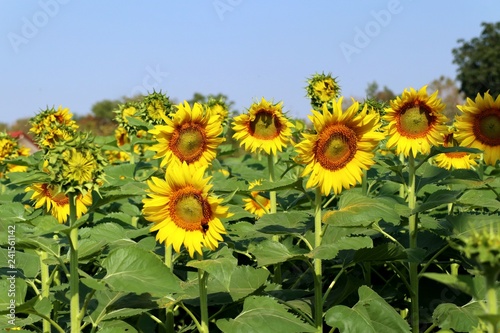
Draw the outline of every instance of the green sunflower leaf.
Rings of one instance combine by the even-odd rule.
[[[393,208],[396,203],[385,200],[385,201],[376,199],[351,191],[352,192],[347,192],[342,195],[339,202],[339,209],[326,212],[324,216],[324,223],[340,227],[352,227],[367,226],[382,219],[386,221],[398,223],[400,219],[399,211]]]
[[[156,297],[161,297],[167,294],[180,291],[180,286],[179,281],[166,265],[154,254],[138,247],[128,246],[111,251],[106,259],[102,262],[102,266],[106,269],[107,275],[101,280],[109,285],[110,289],[116,291],[133,292],[137,294],[148,293]]]
[[[289,312],[285,306],[280,304],[274,299],[266,297],[251,296],[245,299],[242,312],[235,319],[221,319],[216,322],[218,328],[225,333],[235,333],[239,332],[254,333],[295,333],[316,332],[315,328],[307,324]]]
[[[375,333],[383,332],[386,333],[401,333],[410,332],[410,328],[407,322],[397,313],[395,309],[391,306],[373,290],[366,286],[361,286],[358,290],[359,300],[352,308],[342,305],[338,305],[331,308],[325,313],[325,319],[327,324],[334,328],[338,328],[340,332],[352,332]]]
[[[234,302],[244,297],[249,295],[265,284],[269,275],[269,271],[265,269],[261,268],[257,269],[249,266],[239,266],[235,268],[235,269],[231,277],[229,288],[230,295]]]
[[[454,332],[471,332],[473,328],[478,326],[479,322],[478,313],[482,313],[482,309],[480,305],[476,300],[463,306],[458,306],[454,304],[448,303],[439,304],[434,311],[433,316],[433,321],[442,329],[453,329]]]
[[[256,258],[259,267],[283,262],[293,258],[300,258],[304,257],[307,252],[307,250],[292,246],[289,242],[279,242],[271,240],[265,240],[248,248],[249,250]]]

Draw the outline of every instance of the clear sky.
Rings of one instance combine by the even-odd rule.
[[[310,109],[305,93],[306,79],[316,72],[331,73],[339,79],[343,95],[363,99],[368,82],[376,81],[381,87],[386,86],[398,94],[408,87],[419,88],[442,75],[456,78],[456,68],[451,51],[461,37],[466,40],[479,36],[481,29],[480,22],[500,22],[500,0],[455,1],[411,0],[318,1],[280,0],[170,0],[158,1],[46,0],[33,1],[1,0],[0,5],[0,122],[11,124],[18,118],[30,117],[46,107],[62,105],[78,115],[90,114],[93,103],[159,89],[178,101],[191,98],[194,92],[205,94],[223,93],[236,103],[235,107],[241,111],[261,97],[284,102],[284,108],[293,117],[305,118]]]

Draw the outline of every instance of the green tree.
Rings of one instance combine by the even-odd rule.
[[[394,98],[396,97],[396,96],[392,90],[391,90],[386,86],[384,86],[382,90],[379,89],[379,85],[376,81],[372,81],[374,82],[369,83],[365,91],[366,93],[366,98],[369,100],[374,100],[380,102],[388,102]]]
[[[460,39],[456,41],[462,45],[452,50],[454,58],[453,63],[458,65],[457,78],[461,83],[460,90],[468,97],[474,98],[479,93],[483,93],[489,90],[490,94],[494,96],[500,94],[500,58],[500,22],[494,23],[488,23],[482,22],[483,29],[480,36],[467,41]]]
[[[223,94],[219,93],[215,95],[213,94],[204,95],[198,92],[194,92],[192,99],[187,100],[189,104],[200,103],[207,103],[210,99],[221,100],[225,102],[228,107],[229,111],[231,112],[234,101],[229,100],[227,96]]]
[[[118,109],[118,105],[123,102],[116,100],[110,100],[107,99],[94,103],[91,109],[92,113],[98,118],[110,120],[113,120],[116,115],[113,111]]]

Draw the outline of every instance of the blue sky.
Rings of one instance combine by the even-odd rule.
[[[30,117],[46,107],[62,105],[79,115],[89,114],[93,104],[104,99],[115,99],[141,92],[161,90],[178,101],[191,98],[194,92],[206,94],[225,93],[240,112],[261,97],[284,102],[284,108],[293,117],[305,118],[310,109],[305,93],[306,79],[316,72],[331,73],[339,79],[343,95],[363,99],[368,82],[375,81],[399,94],[407,87],[419,88],[442,75],[455,78],[456,70],[451,52],[460,38],[467,40],[480,35],[482,22],[500,21],[500,1],[367,0],[363,1],[234,0],[148,1],[47,0],[31,1],[5,0],[0,2],[0,92],[1,122],[11,124],[18,118]]]

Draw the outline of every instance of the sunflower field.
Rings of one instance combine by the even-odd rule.
[[[359,333],[450,332],[500,332],[500,97],[486,93],[468,97],[454,120],[442,114],[445,106],[436,93],[428,94],[426,85],[419,89],[409,88],[389,103],[348,101],[341,96],[337,80],[329,74],[314,74],[307,80],[306,94],[312,105],[307,121],[288,118],[281,102],[258,99],[239,115],[231,114],[224,100],[210,100],[205,104],[183,102],[174,106],[166,94],[154,91],[139,102],[126,102],[116,110],[117,127],[114,136],[95,136],[80,130],[68,108],[46,108],[31,119],[30,133],[41,150],[32,154],[6,133],[0,133],[0,277],[0,330],[23,332],[147,333],[200,332],[252,333],[335,332]]]

